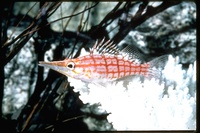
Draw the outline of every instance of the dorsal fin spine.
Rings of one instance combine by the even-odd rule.
[[[95,50],[97,50],[97,48],[98,40],[97,40],[92,48],[90,48],[90,55],[93,55]]]
[[[110,40],[105,41],[105,38],[103,38],[99,43],[98,40],[96,41],[93,47],[93,48],[90,49],[90,55],[92,55],[96,52],[99,54],[108,54],[112,55],[119,54],[119,50],[117,46]]]
[[[99,50],[100,53],[104,54],[108,48],[108,47],[110,44],[109,45],[110,40],[106,41],[106,42],[101,44],[101,48]],[[105,47],[104,48],[104,46],[105,46]]]

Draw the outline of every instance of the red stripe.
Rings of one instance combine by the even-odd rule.
[[[135,64],[130,61],[126,60],[122,59],[124,58],[118,58],[117,56],[109,57],[111,56],[101,55],[91,55],[86,57],[86,56],[81,58],[81,60],[78,60],[76,61],[81,63],[77,64],[76,65],[77,69],[78,67],[83,69],[83,72],[89,73],[89,74],[93,72],[97,72],[99,73],[99,77],[103,76],[105,74],[106,77],[115,78],[116,74],[117,72],[117,76],[116,78],[119,78],[125,76],[137,74],[143,74],[144,76],[147,74],[149,67],[149,65],[147,64]],[[116,71],[114,70],[108,70],[110,69],[109,66],[115,67],[116,65]],[[94,69],[95,70],[91,70],[90,67],[93,67]],[[86,70],[87,67],[90,70]],[[128,66],[129,70],[127,70],[127,68]],[[123,68],[120,68],[121,67]]]

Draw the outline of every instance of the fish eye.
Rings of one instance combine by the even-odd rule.
[[[70,70],[72,70],[76,67],[75,66],[74,62],[69,62],[67,66]]]

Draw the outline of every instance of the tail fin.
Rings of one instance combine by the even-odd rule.
[[[160,79],[162,75],[162,73],[161,73],[164,68],[166,64],[168,59],[168,55],[163,55],[161,56],[156,58],[148,62],[147,62],[150,66],[148,71],[146,75],[147,78],[149,79],[153,78]]]

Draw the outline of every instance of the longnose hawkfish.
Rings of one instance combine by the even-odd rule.
[[[101,83],[107,81],[113,81],[124,78],[125,77],[137,75],[141,75],[148,78],[158,78],[160,75],[160,71],[157,69],[161,63],[162,66],[167,57],[166,55],[158,57],[148,62],[144,63],[140,56],[138,52],[130,46],[128,46],[121,50],[109,40],[104,42],[104,38],[101,42],[96,41],[96,42],[88,55],[87,55],[72,59],[67,58],[61,61],[57,61],[47,62],[40,61],[39,64],[40,66],[47,67],[65,75],[73,78],[81,80],[85,82],[94,83]]]

